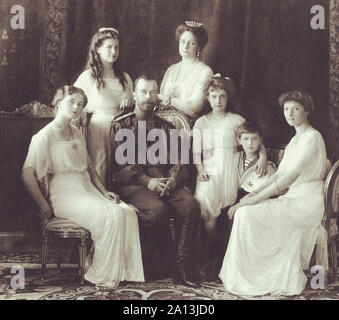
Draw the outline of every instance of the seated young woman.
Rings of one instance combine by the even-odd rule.
[[[277,172],[267,179],[265,183],[240,200],[239,204],[234,205],[229,212],[230,217],[234,216],[234,220],[229,243],[219,276],[224,284],[225,290],[233,294],[254,296],[270,294],[277,295],[299,295],[305,288],[307,278],[303,270],[308,267],[318,234],[321,228],[321,221],[324,211],[323,180],[326,169],[326,153],[324,141],[320,133],[310,125],[308,118],[314,107],[312,98],[308,93],[299,91],[292,91],[283,94],[279,99],[279,103],[283,110],[287,123],[295,128],[296,133],[285,149],[285,153]],[[288,191],[284,194],[272,200],[271,197],[279,194],[284,190]]]
[[[94,254],[92,259],[87,259],[86,266],[85,279],[90,282],[99,286],[112,287],[118,286],[120,281],[144,281],[144,274],[140,246],[138,220],[134,209],[119,200],[119,196],[112,192],[107,191],[92,164],[87,152],[84,137],[78,129],[70,125],[71,121],[79,117],[81,111],[87,103],[87,98],[83,90],[72,86],[65,86],[57,90],[52,103],[55,108],[55,119],[33,136],[30,144],[28,153],[22,171],[22,178],[27,188],[40,208],[40,212],[45,226],[53,214],[57,217],[70,219],[90,231],[94,246]],[[39,187],[49,176],[49,198],[45,197]]]

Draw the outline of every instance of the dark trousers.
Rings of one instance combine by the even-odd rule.
[[[139,211],[138,215],[139,219],[140,234],[143,256],[145,256],[145,247],[150,243],[156,250],[160,258],[161,264],[172,264],[174,254],[176,257],[176,267],[187,269],[194,263],[194,258],[195,254],[194,249],[197,221],[199,214],[199,207],[197,202],[188,188],[183,187],[179,187],[173,191],[170,195],[162,198],[156,193],[147,189],[144,185],[130,185],[121,188],[119,192],[123,200],[134,205]],[[169,218],[173,216],[175,223],[175,230],[176,246],[174,251],[169,226]],[[167,266],[159,265],[156,267],[160,269]],[[144,265],[146,270],[148,265]]]

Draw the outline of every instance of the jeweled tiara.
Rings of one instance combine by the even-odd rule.
[[[194,21],[185,21],[185,24],[189,27],[202,27],[203,25],[204,24]]]

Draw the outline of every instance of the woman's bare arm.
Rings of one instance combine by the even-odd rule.
[[[34,168],[32,167],[27,167],[29,168],[24,168],[22,171],[22,179],[26,187],[33,198],[42,211],[49,209],[50,209],[50,206],[48,202],[43,195],[40,189],[34,173]]]
[[[40,214],[41,222],[42,226],[45,226],[50,219],[51,219],[53,214],[52,209],[49,204],[48,202],[43,195],[40,189],[34,173],[34,168],[32,167],[27,167],[22,170],[22,179],[26,187],[34,200],[40,208]]]

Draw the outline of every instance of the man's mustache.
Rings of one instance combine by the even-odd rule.
[[[144,105],[148,104],[147,105],[149,104],[153,105],[157,105],[157,101],[149,100],[145,101],[141,104],[146,104]]]

